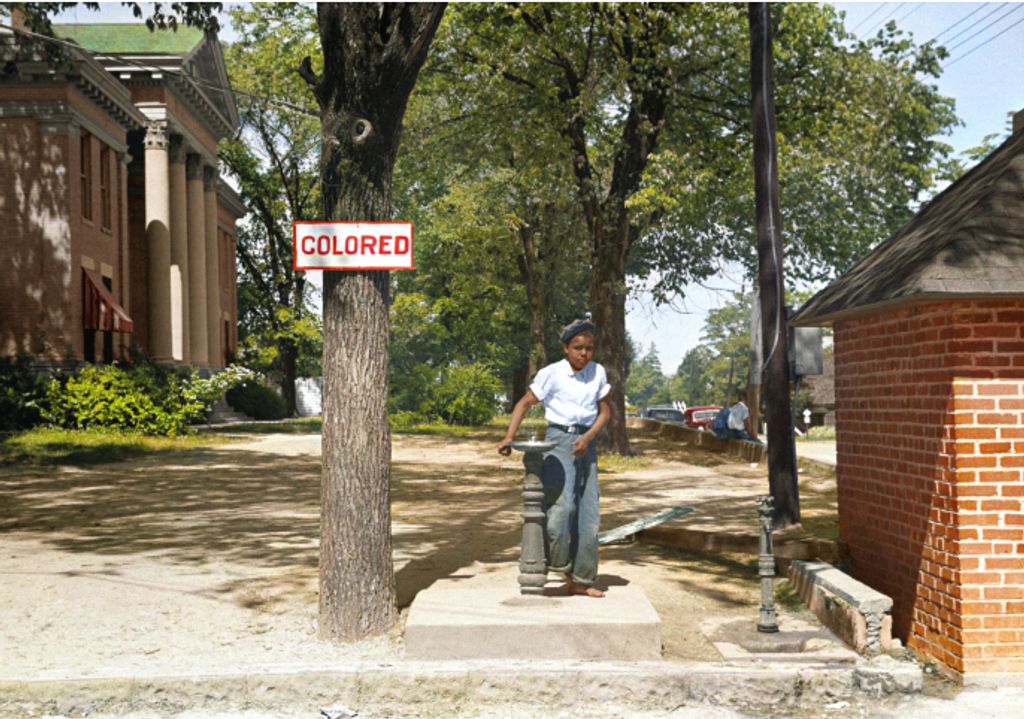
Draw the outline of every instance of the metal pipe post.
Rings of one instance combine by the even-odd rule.
[[[759,575],[761,579],[761,601],[757,630],[764,633],[774,633],[779,631],[774,604],[773,591],[773,579],[775,575],[775,568],[772,545],[772,523],[773,501],[771,496],[761,496],[757,500],[760,530],[760,549],[758,563]]]

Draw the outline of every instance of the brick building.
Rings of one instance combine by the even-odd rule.
[[[1010,139],[923,208],[918,215],[842,277],[811,299],[793,318],[794,325],[833,325],[840,534],[849,548],[851,574],[893,598],[894,634],[967,681],[990,681],[1003,673],[1024,674],[1024,124],[1019,113]]]
[[[235,223],[246,211],[232,189],[218,179],[217,141],[236,132],[239,120],[216,37],[193,28],[152,32],[141,25],[56,25],[55,33],[79,46],[60,46],[9,32],[0,35],[0,198],[0,355],[31,354],[41,365],[120,360],[134,347],[158,362],[223,367],[236,349]]]

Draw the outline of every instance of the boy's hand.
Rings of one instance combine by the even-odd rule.
[[[574,456],[582,456],[586,451],[590,441],[584,436],[580,436],[573,444],[573,448],[571,454]]]
[[[505,457],[510,456],[512,449],[510,445],[510,440],[502,440],[498,446],[498,453]]]

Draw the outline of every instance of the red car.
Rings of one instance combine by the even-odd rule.
[[[687,408],[684,413],[684,422],[686,426],[695,429],[706,428],[712,423],[719,412],[722,408],[719,406],[712,405],[710,406],[700,406]]]

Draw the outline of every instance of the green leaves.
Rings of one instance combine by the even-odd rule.
[[[237,178],[243,202],[253,211],[249,222],[240,228],[237,249],[240,268],[238,287],[240,358],[246,365],[272,376],[281,383],[285,396],[294,403],[293,385],[296,374],[319,375],[322,336],[319,320],[310,308],[311,289],[303,272],[293,270],[292,223],[297,220],[318,219],[321,212],[319,164],[321,130],[318,118],[292,109],[296,106],[316,106],[314,97],[296,71],[303,56],[321,57],[314,9],[303,4],[265,4],[232,7],[231,14],[239,39],[226,50],[226,60],[233,87],[243,92],[239,100],[243,123],[241,135],[220,145],[220,157],[230,172]]]
[[[172,371],[144,361],[125,367],[114,365],[86,365],[70,376],[52,379],[47,386],[45,397],[41,403],[43,420],[57,426],[72,429],[106,428],[149,435],[176,436],[189,432],[187,425],[205,420],[216,401],[232,387],[248,379],[252,372],[235,366],[206,379],[201,379],[189,369]]]

